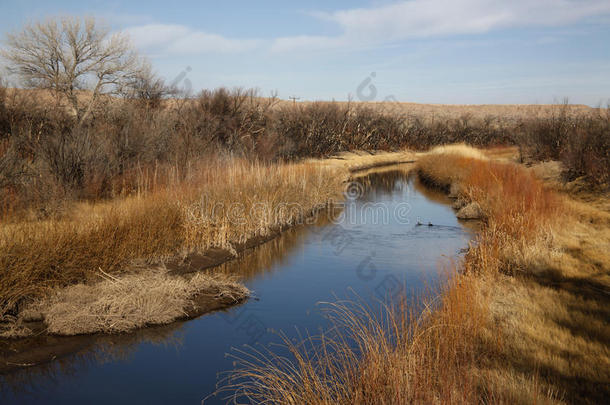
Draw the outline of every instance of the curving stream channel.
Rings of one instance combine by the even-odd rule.
[[[232,369],[232,360],[226,356],[232,349],[278,341],[277,330],[293,336],[306,331],[313,335],[327,324],[317,303],[357,295],[366,302],[382,299],[402,291],[413,294],[438,281],[444,267],[457,258],[473,235],[473,230],[458,221],[446,197],[423,187],[405,166],[360,177],[348,190],[348,199],[343,209],[335,212],[331,218],[320,218],[315,224],[298,226],[286,231],[279,237],[248,252],[238,259],[221,266],[221,270],[240,274],[255,296],[242,305],[191,320],[119,336],[85,336],[69,338],[44,337],[26,350],[56,353],[58,358],[46,363],[23,364],[0,375],[0,403],[46,404],[173,403],[199,403],[216,389],[219,373]],[[226,403],[222,397],[210,397],[205,404]]]

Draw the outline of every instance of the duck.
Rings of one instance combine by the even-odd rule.
[[[416,226],[422,226],[424,225],[421,221],[417,220]],[[428,222],[427,226],[431,227],[435,225],[430,222]]]

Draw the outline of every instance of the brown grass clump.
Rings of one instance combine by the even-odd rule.
[[[283,344],[279,348],[241,351],[236,354],[236,370],[228,376],[218,394],[229,394],[229,398],[238,402],[246,398],[252,401],[276,404],[389,404],[422,403],[472,403],[478,400],[477,375],[473,367],[479,361],[478,340],[472,337],[487,321],[486,301],[478,293],[478,281],[472,276],[455,278],[443,287],[438,296],[430,296],[408,307],[403,303],[369,306],[359,299],[326,305],[327,314],[333,326],[326,334],[308,338],[296,343],[283,336]],[[416,308],[425,308],[421,313]]]
[[[485,161],[489,159],[486,154],[479,150],[471,147],[463,143],[458,144],[453,144],[436,146],[429,151],[424,154],[424,156],[433,156],[440,155],[459,156],[465,158],[471,158]]]
[[[416,307],[386,307],[381,310],[351,303],[334,304],[330,315],[336,326],[328,335],[306,339],[300,345],[286,340],[285,351],[249,351],[238,355],[238,370],[227,379],[227,388],[235,398],[243,397],[278,404],[319,404],[342,403],[367,404],[439,403],[601,403],[608,397],[609,365],[608,295],[610,258],[605,248],[610,241],[607,214],[575,207],[573,203],[549,190],[526,169],[514,164],[480,158],[480,153],[460,146],[447,148],[422,156],[417,163],[421,177],[463,199],[477,202],[483,210],[485,225],[461,266],[457,267],[437,298],[422,299],[424,311],[419,316]]]
[[[235,303],[241,301],[249,295],[249,290],[226,276],[198,273],[189,278],[170,276],[162,268],[138,274],[129,274],[118,278],[107,275],[104,281],[93,284],[77,284],[58,291],[54,294],[30,307],[28,311],[39,312],[46,324],[48,333],[62,335],[71,335],[101,332],[106,333],[122,333],[146,326],[167,324],[199,310],[195,298],[204,295],[219,299],[224,298]]]
[[[515,164],[501,163],[479,158],[482,153],[475,149],[460,146],[439,151],[435,150],[418,160],[418,168],[422,177],[436,186],[448,189],[454,184],[459,190],[458,194],[480,204],[487,216],[489,228],[497,228],[515,238],[524,238],[535,237],[548,230],[548,225],[559,217],[562,205],[559,197],[544,188],[543,184],[531,173]]]
[[[156,259],[175,251],[180,247],[180,239],[176,237],[181,229],[181,215],[176,203],[166,198],[159,196],[151,199],[131,199],[82,208],[76,218],[8,224],[1,227],[0,240],[0,284],[1,310],[8,311],[25,298],[40,296],[53,288],[91,279],[99,267],[115,274],[131,261],[140,258]]]

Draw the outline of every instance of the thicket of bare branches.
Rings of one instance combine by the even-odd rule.
[[[610,107],[598,109],[589,114],[576,114],[569,110],[569,104],[565,103],[552,114],[546,117],[524,119],[521,125],[521,129],[516,136],[516,141],[534,160],[561,160],[564,164],[566,171],[565,175],[568,180],[583,176],[591,183],[595,185],[608,185],[610,181]]]
[[[421,150],[435,145],[462,142],[478,146],[517,144],[536,159],[560,159],[565,163],[570,177],[585,176],[593,183],[608,184],[610,169],[610,109],[600,109],[594,113],[572,115],[566,107],[555,114],[515,119],[501,116],[475,117],[469,114],[433,118],[415,115],[408,115],[377,105],[346,103],[325,103],[281,104],[275,97],[263,98],[254,90],[234,89],[204,90],[196,98],[180,97],[152,72],[151,66],[133,52],[123,34],[111,35],[92,19],[63,18],[29,25],[20,32],[9,35],[3,54],[11,67],[34,91],[9,89],[0,84],[0,211],[38,206],[44,214],[48,207],[66,198],[95,199],[127,194],[137,188],[135,173],[145,169],[171,166],[180,177],[190,164],[211,154],[235,154],[258,160],[294,160],[306,157],[322,157],[348,150],[390,150],[407,147]]]
[[[610,171],[610,110],[602,109],[590,114],[559,114],[542,117],[506,120],[501,117],[476,118],[466,115],[455,118],[437,118],[433,120],[384,112],[371,106],[334,103],[315,103],[304,105],[279,104],[275,98],[260,98],[254,90],[219,90],[203,92],[195,99],[164,99],[136,93],[124,98],[105,98],[92,110],[90,118],[78,125],[64,108],[37,102],[37,95],[26,92],[0,92],[0,191],[3,203],[15,206],[46,206],[61,198],[96,199],[128,194],[137,188],[137,172],[169,165],[175,169],[177,177],[185,174],[189,165],[212,154],[231,154],[259,160],[296,160],[306,157],[324,157],[348,150],[393,150],[406,147],[422,150],[438,144],[461,142],[479,146],[518,144],[534,159],[560,159],[565,163],[569,177],[587,176],[592,183],[607,184]]]

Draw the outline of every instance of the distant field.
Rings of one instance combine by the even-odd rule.
[[[481,104],[477,105],[471,104],[432,104],[409,102],[376,102],[320,100],[314,101],[301,101],[295,102],[278,98],[274,100],[270,98],[257,96],[255,101],[272,103],[274,108],[286,108],[294,106],[301,106],[305,107],[317,103],[333,103],[340,106],[371,107],[380,109],[388,113],[429,118],[437,117],[442,118],[457,118],[468,114],[474,118],[482,118],[490,116],[499,117],[506,119],[511,119],[543,117],[547,117],[565,108],[574,114],[583,113],[591,113],[598,109],[586,105],[578,104],[565,105],[560,103],[556,104]],[[7,90],[10,96],[18,92],[34,95],[38,101],[50,103],[54,101],[54,97],[50,92],[42,90],[16,89],[12,88]],[[181,98],[169,98],[164,101],[164,107],[177,107],[186,101]],[[85,101],[91,96],[89,91],[81,91],[78,97]],[[101,96],[100,100],[108,102],[117,97]],[[197,100],[197,94],[193,94],[191,99],[185,102]]]
[[[441,117],[459,117],[465,114],[469,114],[476,118],[482,118],[486,116],[500,116],[507,118],[544,117],[556,112],[564,106],[560,104],[492,104],[470,105],[448,104],[428,104],[408,102],[351,102],[352,105],[359,106],[370,106],[379,108],[391,113],[430,117],[438,116]],[[567,106],[572,113],[590,113],[596,109],[585,105],[575,104]],[[281,100],[277,105],[284,106],[293,105],[293,101]],[[306,101],[308,102],[297,102],[296,105],[307,105],[315,102]],[[346,106],[349,102],[339,101],[338,104]]]

